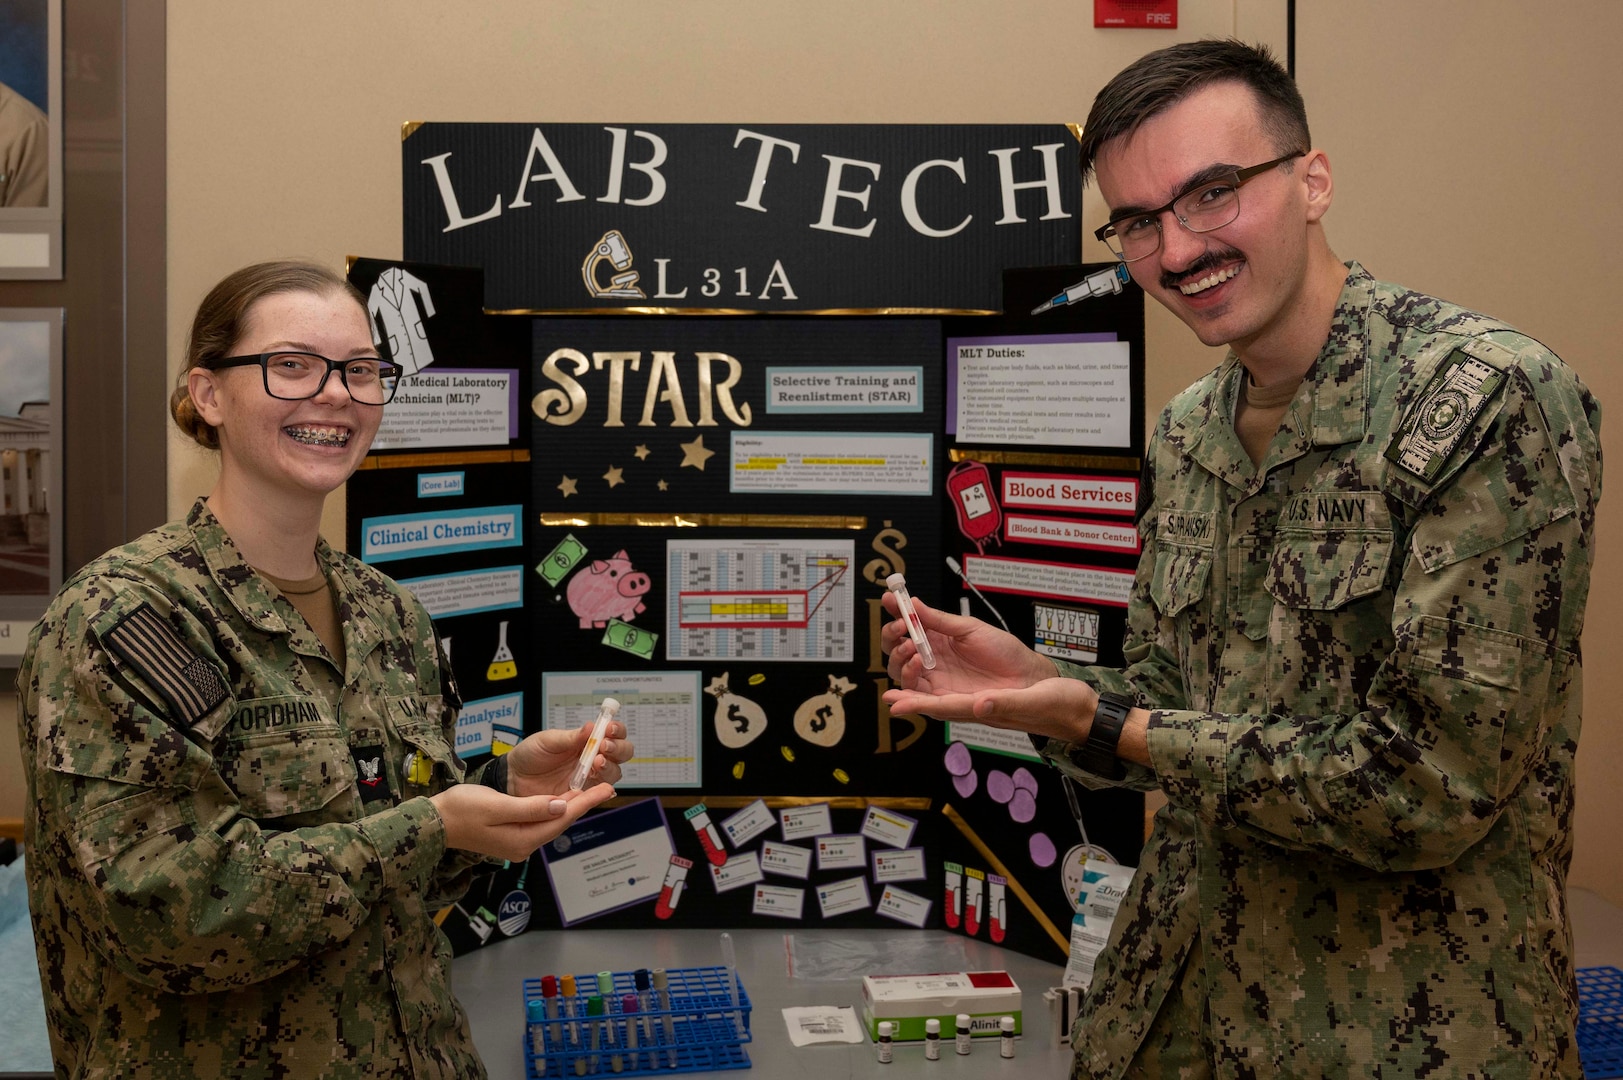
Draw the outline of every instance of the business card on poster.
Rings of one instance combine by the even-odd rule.
[[[756,886],[751,914],[798,920],[802,917],[805,895],[805,889],[761,884]]]
[[[780,813],[782,840],[792,840],[827,835],[833,832],[830,804],[818,803],[812,805],[784,808]]]
[[[747,852],[732,856],[722,866],[709,865],[715,891],[719,894],[762,880],[762,870],[755,852]]]
[[[929,916],[931,901],[896,887],[887,885],[883,890],[880,898],[874,909],[876,914],[902,922],[920,929],[924,928]]]
[[[570,925],[658,897],[675,847],[658,798],[648,798],[583,819],[540,849],[562,925]]]
[[[880,883],[927,879],[924,848],[907,848],[898,850],[877,850],[872,853],[872,874],[875,882]]]
[[[833,835],[819,838],[817,842],[818,870],[842,869],[866,869],[866,852],[864,838],[860,835]]]
[[[867,811],[860,831],[862,835],[878,843],[897,848],[907,847],[918,824],[917,820],[895,812],[871,806]]]
[[[871,902],[867,882],[863,876],[816,887],[822,916],[826,919],[839,915],[870,908]]]
[[[775,818],[763,799],[759,799],[724,820],[722,826],[734,848],[740,848],[753,838],[767,831],[776,824]]]
[[[810,878],[812,851],[801,846],[771,841],[765,841],[760,850],[760,862],[763,872],[804,879]]]

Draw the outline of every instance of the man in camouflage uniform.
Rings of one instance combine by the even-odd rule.
[[[1328,160],[1311,146],[1295,85],[1266,54],[1234,42],[1202,42],[1153,53],[1120,74],[1097,98],[1082,142],[1113,215],[1104,231],[1142,285],[1209,344],[1230,343],[1228,359],[1164,410],[1149,446],[1138,522],[1144,548],[1130,603],[1125,670],[1056,665],[979,621],[925,609],[939,664],[925,673],[898,622],[885,627],[893,675],[909,689],[886,694],[893,708],[1028,730],[1051,763],[1087,784],[1160,788],[1167,794],[1074,1031],[1075,1076],[1578,1076],[1575,987],[1565,901],[1581,681],[1579,651],[1600,482],[1599,407],[1571,371],[1538,342],[1482,315],[1388,284],[1333,256],[1319,224],[1331,194]]]
[[[418,601],[387,577],[320,542],[315,557],[336,591],[346,659],[342,677],[308,624],[245,561],[204,501],[189,515],[87,565],[65,586],[32,636],[19,679],[24,754],[30,758],[26,850],[31,905],[57,1076],[254,1077],[483,1076],[465,1018],[449,987],[449,949],[431,914],[462,893],[482,857],[445,848],[443,821],[426,797],[462,780],[463,766],[452,750],[457,699],[442,676],[434,629]]]

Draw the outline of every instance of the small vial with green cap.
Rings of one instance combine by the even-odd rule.
[[[605,1003],[601,996],[595,994],[588,997],[586,1012],[590,1038],[590,1055],[577,1060],[577,1075],[589,1070],[594,1073],[598,1071],[603,1037],[603,1019],[605,1015]]]
[[[596,977],[597,987],[603,1003],[603,1016],[604,1041],[608,1049],[616,1051],[610,1056],[609,1067],[616,1073],[623,1071],[622,1057],[617,1048],[619,1040],[616,1035],[616,1023],[613,1019],[610,1004],[614,1000],[613,987],[614,975],[612,971],[600,971]]]

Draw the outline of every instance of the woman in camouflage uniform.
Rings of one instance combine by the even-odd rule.
[[[363,300],[335,273],[308,264],[267,262],[230,274],[200,307],[171,411],[183,431],[220,454],[219,482],[188,515],[94,561],[68,581],[33,634],[19,674],[22,749],[28,772],[27,877],[57,1076],[482,1077],[464,1013],[449,990],[449,949],[431,914],[458,896],[485,857],[521,860],[609,795],[632,748],[615,724],[589,791],[562,793],[587,732],[536,733],[467,784],[452,745],[458,699],[427,613],[412,595],[376,570],[332,549],[318,536],[323,501],[364,459],[394,385],[395,369],[376,353]]]

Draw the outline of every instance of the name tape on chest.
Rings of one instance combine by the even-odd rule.
[[[161,694],[181,722],[190,726],[209,713],[228,696],[228,688],[209,661],[186,645],[172,625],[148,604],[143,603],[111,627],[102,637],[104,644],[147,683]]]
[[[1426,482],[1435,480],[1449,458],[1493,396],[1507,380],[1504,372],[1480,360],[1455,353],[1445,362],[1407,415],[1386,452],[1387,459]]]

